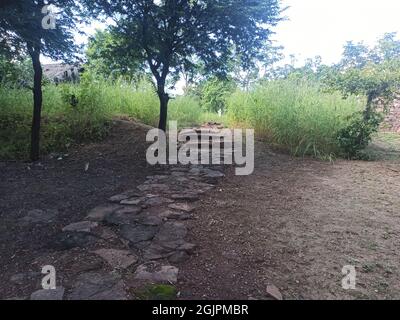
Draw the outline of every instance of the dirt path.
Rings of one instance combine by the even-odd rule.
[[[190,248],[190,257],[173,255],[173,263],[169,250],[160,263],[171,263],[179,267],[177,288],[182,299],[267,299],[266,288],[269,283],[278,287],[285,299],[337,299],[374,298],[383,299],[400,298],[399,248],[400,242],[400,167],[398,162],[380,161],[373,162],[339,161],[333,164],[307,159],[294,159],[286,155],[274,153],[264,145],[256,144],[256,165],[254,175],[239,178],[228,170],[225,179],[211,191],[199,190],[199,186],[208,187],[190,168],[175,171],[172,167],[167,176],[157,168],[147,165],[145,158],[147,145],[143,143],[148,128],[118,120],[108,140],[103,142],[79,147],[62,160],[44,159],[40,165],[31,166],[25,163],[0,163],[0,282],[0,298],[29,298],[30,294],[40,288],[41,266],[50,262],[56,266],[61,283],[66,287],[67,298],[77,291],[78,298],[92,293],[85,290],[95,284],[107,289],[107,297],[125,293],[125,289],[136,287],[129,281],[140,269],[147,278],[148,272],[141,267],[141,253],[122,257],[130,266],[120,274],[125,281],[124,286],[108,291],[110,284],[118,286],[120,282],[111,275],[115,271],[91,251],[96,249],[145,250],[151,244],[148,240],[143,248],[130,244],[138,234],[129,234],[128,243],[119,237],[106,238],[103,232],[108,226],[98,226],[102,238],[79,248],[55,249],[54,238],[63,234],[62,229],[67,225],[87,219],[87,213],[114,195],[142,186],[151,186],[150,195],[144,194],[145,201],[156,210],[139,209],[144,214],[160,216],[163,203],[154,203],[154,191],[176,201],[181,198],[196,200],[195,210],[181,222],[171,222],[183,216],[168,209],[168,219],[137,222],[137,217],[131,218],[142,226],[139,233],[147,237],[149,231],[167,226],[172,228],[165,231],[161,241],[157,250],[168,244],[169,249],[184,241],[198,245],[197,249]],[[341,287],[343,265],[354,265],[357,272],[356,290],[345,291]],[[72,242],[92,240],[91,235],[79,233],[73,233]],[[24,218],[35,219],[44,217],[51,219],[43,224],[33,224]],[[70,246],[70,239],[63,238],[62,245]],[[128,298],[135,298],[135,294],[128,290]],[[194,193],[187,194],[188,184]],[[214,176],[217,172],[208,171],[207,175]],[[180,237],[168,239],[175,234]]]
[[[400,298],[399,246],[400,242],[400,167],[397,163],[377,162],[338,161],[334,164],[311,160],[293,159],[288,156],[273,153],[261,145],[257,145],[256,168],[252,176],[245,177],[227,176],[218,194],[214,194],[203,200],[191,233],[190,241],[201,245],[196,257],[187,262],[181,270],[183,298],[238,299],[256,298],[261,299],[266,298],[266,288],[269,283],[278,287],[286,299],[337,299],[374,298],[383,299]],[[342,290],[341,283],[343,276],[341,272],[344,265],[354,265],[357,272],[356,290]]]

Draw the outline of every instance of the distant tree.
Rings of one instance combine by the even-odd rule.
[[[349,41],[344,45],[344,50],[342,55],[342,59],[339,65],[341,69],[357,68],[361,68],[365,66],[369,61],[370,53],[369,48],[362,42],[356,43]]]
[[[400,59],[400,40],[396,39],[397,35],[396,31],[391,33],[387,33],[382,37],[378,40],[378,44],[371,51],[371,61],[375,63],[380,63],[386,61],[396,60]]]
[[[229,74],[236,83],[242,88],[247,91],[249,90],[251,86],[261,79],[266,76],[276,62],[280,61],[283,57],[283,54],[281,53],[282,47],[272,45],[264,48],[264,52],[255,60],[253,62],[251,68],[243,68],[240,55],[234,56],[232,61],[230,62],[231,68]]]
[[[28,54],[32,62],[34,72],[33,87],[33,98],[34,102],[31,139],[31,160],[35,161],[39,159],[40,130],[41,122],[42,96],[42,82],[43,74],[40,59],[41,54],[57,60],[66,60],[71,58],[73,53],[76,48],[73,33],[76,28],[76,24],[80,21],[80,17],[84,17],[81,4],[76,1],[70,0],[53,0],[52,3],[56,16],[56,20],[53,20],[54,16],[50,14],[50,8],[47,6],[49,1],[39,0],[15,0],[11,1],[3,2],[0,12],[0,50],[8,53],[12,55],[19,55]]]
[[[330,86],[335,89],[340,90],[343,94],[345,96],[352,94],[366,97],[367,102],[364,112],[364,118],[367,122],[370,119],[374,112],[378,103],[388,106],[393,100],[400,87],[400,61],[393,60],[395,61],[388,61],[378,64],[369,63],[361,69],[357,68],[349,69],[345,71],[340,71],[330,77]]]
[[[241,63],[246,70],[252,65],[254,60],[260,57],[272,33],[271,27],[276,25],[280,19],[280,2],[276,0],[255,0],[251,1],[235,0],[124,0],[94,0],[92,5],[94,9],[104,12],[115,19],[117,26],[112,29],[124,38],[124,44],[120,48],[126,50],[126,54],[134,52],[135,60],[137,51],[141,56],[143,61],[146,61],[156,82],[157,92],[160,102],[160,115],[159,128],[165,131],[167,120],[167,110],[170,97],[166,91],[169,76],[176,80],[176,74],[182,73],[183,68],[187,71],[193,67],[193,61],[201,61],[204,65],[204,72],[222,75],[228,72],[228,62],[236,52],[241,55]]]
[[[124,43],[123,39],[120,38],[118,33],[107,30],[103,31],[97,30],[94,36],[90,37],[86,54],[88,60],[87,65],[88,68],[98,74],[106,78],[108,77],[117,78],[121,76],[127,77],[131,79],[137,78],[143,71],[143,62],[139,59],[134,59],[134,52],[125,54],[121,56],[119,53]],[[130,49],[127,48],[124,52],[126,52]]]

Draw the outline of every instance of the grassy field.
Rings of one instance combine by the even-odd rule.
[[[227,113],[221,117],[214,113],[204,111],[199,98],[194,96],[180,96],[170,101],[169,110],[169,119],[178,121],[178,127],[194,126],[209,121],[221,122],[228,126],[246,128],[254,128],[258,137],[271,144],[284,148],[293,154],[302,156],[308,154],[324,159],[338,156],[337,132],[346,125],[348,116],[362,109],[365,102],[353,97],[344,100],[339,93],[322,93],[317,86],[305,83],[301,84],[289,81],[274,81],[259,85],[249,92],[239,90],[226,97]],[[135,84],[118,81],[111,82],[87,77],[83,78],[79,85],[65,84],[57,86],[51,84],[44,86],[42,140],[41,147],[43,153],[66,150],[71,144],[102,139],[107,135],[112,117],[121,117],[133,119],[155,127],[158,123],[159,105],[158,98],[150,82],[142,81]],[[29,90],[0,87],[0,159],[26,159],[29,150],[30,128],[32,112],[32,95]]]
[[[258,137],[270,143],[283,147],[293,154],[302,156],[308,154],[321,158],[329,158],[338,154],[338,146],[336,138],[337,132],[347,124],[347,118],[355,112],[362,110],[363,102],[354,97],[343,99],[339,93],[322,93],[317,86],[304,83],[299,83],[288,81],[275,81],[260,85],[250,92],[236,91],[228,100],[228,118],[231,125],[253,127]]]
[[[108,134],[110,120],[114,117],[121,117],[133,119],[155,127],[158,123],[159,105],[158,98],[151,84],[143,81],[135,85],[121,81],[113,83],[91,79],[84,79],[80,85],[63,84],[58,86],[52,85],[43,86],[42,134],[41,148],[42,153],[66,150],[71,144],[102,139]],[[0,86],[0,159],[25,159],[29,153],[30,129],[32,114],[32,93],[26,89],[17,89]],[[180,127],[191,126],[218,117],[214,114],[203,114],[199,104],[196,98],[183,96],[171,100],[169,106],[169,119],[178,121]]]

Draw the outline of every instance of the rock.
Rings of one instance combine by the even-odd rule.
[[[51,289],[47,290],[43,289],[33,292],[30,297],[30,300],[63,300],[65,289],[60,286],[55,289]]]
[[[207,178],[220,178],[225,177],[225,174],[219,171],[206,168],[205,167],[202,171],[203,176],[205,176]]]
[[[129,198],[121,201],[120,204],[123,205],[139,205],[143,200],[143,198],[141,197],[139,198]]]
[[[105,240],[109,240],[118,238],[118,235],[111,229],[106,227],[102,227],[101,232],[100,230],[99,237],[100,237]]]
[[[277,300],[283,300],[282,294],[276,286],[272,284],[267,286],[267,290],[268,295]]]
[[[187,220],[191,218],[191,217],[188,213],[184,213],[184,212],[167,209],[165,209],[159,213],[159,217],[166,219],[181,220]]]
[[[78,222],[70,224],[63,228],[62,231],[81,232],[90,232],[92,229],[97,227],[98,225],[98,223],[97,222],[89,221],[80,221],[82,222]]]
[[[186,236],[187,230],[185,226],[181,223],[168,221],[160,228],[159,232],[155,235],[154,240],[155,243],[170,251],[176,250],[185,243],[184,237]]]
[[[191,243],[185,242],[184,244],[180,245],[177,249],[181,251],[188,252],[186,253],[192,254],[197,247],[197,245]]]
[[[130,190],[121,194],[115,195],[110,198],[109,199],[110,202],[113,202],[118,203],[122,201],[123,200],[134,197],[140,197],[140,194],[137,193],[136,190]]]
[[[184,224],[179,222],[173,222],[167,221],[169,222],[164,223],[162,227],[160,229],[155,238],[158,242],[162,244],[165,243],[172,241],[183,239],[186,235],[187,234],[187,230]]]
[[[179,200],[194,201],[198,201],[199,199],[199,195],[194,193],[185,193],[183,194],[175,194],[171,195],[171,198],[174,200]]]
[[[64,250],[68,250],[77,247],[84,248],[91,245],[95,243],[99,240],[96,236],[90,233],[82,232],[72,232],[66,231],[55,236],[52,241],[48,242],[48,247],[60,251]]]
[[[145,260],[157,260],[165,258],[167,258],[173,254],[175,253],[174,249],[166,248],[159,244],[155,243],[151,243],[148,247],[144,249],[144,252],[143,256]]]
[[[48,224],[54,222],[58,214],[58,210],[40,210],[36,209],[34,210],[30,210],[25,217],[24,217],[19,220],[21,226],[27,226],[33,224]]]
[[[129,206],[127,209],[121,210],[110,214],[106,216],[105,221],[106,222],[112,225],[116,225],[119,226],[132,224],[136,224],[135,214],[142,208],[132,208],[132,212],[130,211],[129,210]]]
[[[179,269],[173,266],[161,266],[161,268],[157,271],[149,271],[149,269],[147,265],[142,265],[137,268],[135,275],[134,274],[135,279],[149,281],[155,283],[176,283],[178,275]]]
[[[165,184],[155,183],[147,183],[140,185],[136,188],[143,192],[146,191],[151,191],[153,192],[154,190],[161,191],[168,191],[169,187],[169,186]]]
[[[132,243],[135,244],[139,242],[146,241],[153,239],[156,234],[158,230],[158,227],[138,224],[138,225],[131,226],[133,225],[123,225],[120,231],[121,236],[128,240]]]
[[[134,205],[130,205],[130,206],[123,207],[114,212],[117,214],[130,214],[132,215],[137,214],[142,211],[142,208],[139,206]]]
[[[167,258],[170,263],[181,263],[189,259],[189,255],[184,251],[179,251],[175,252]]]
[[[68,297],[69,300],[126,300],[127,297],[122,280],[115,275],[107,273],[102,273],[88,272],[90,273],[85,273],[78,276],[74,284],[71,292]]]
[[[135,221],[139,224],[147,225],[152,226],[158,226],[162,224],[163,220],[162,218],[156,215],[154,215],[148,212],[143,212],[135,217]]]
[[[105,260],[106,260],[109,265],[115,269],[125,269],[136,263],[138,261],[138,257],[130,252],[130,251],[125,250],[109,249],[101,249],[94,251],[94,252]]]
[[[175,210],[178,210],[186,212],[192,212],[196,207],[193,205],[187,203],[183,203],[184,202],[180,203],[174,203],[169,205],[168,207]]]
[[[99,221],[97,222],[103,221],[106,216],[114,212],[122,207],[118,205],[107,205],[103,206],[99,206],[93,209],[88,213],[87,218],[88,220],[95,221]]]
[[[150,206],[160,206],[165,204],[169,204],[174,202],[175,201],[164,197],[153,197],[146,199],[144,202],[145,205]]]

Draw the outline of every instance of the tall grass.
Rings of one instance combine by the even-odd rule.
[[[248,126],[254,128],[258,137],[285,148],[295,155],[311,154],[317,157],[329,157],[337,155],[339,151],[336,136],[337,132],[346,125],[348,116],[362,109],[363,102],[354,97],[343,99],[339,93],[322,93],[317,86],[312,84],[294,82],[286,80],[281,80],[260,84],[250,92],[236,91],[228,100],[228,118],[231,125]]]
[[[43,101],[41,143],[42,152],[60,151],[66,149],[71,143],[102,139],[108,132],[110,120],[115,116],[122,116],[131,118],[152,126],[157,126],[159,117],[159,101],[152,84],[144,80],[138,83],[129,83],[125,81],[110,81],[96,79],[87,74],[79,85],[63,84],[57,86],[49,84],[43,87]],[[5,159],[26,158],[29,153],[30,131],[33,103],[32,92],[25,89],[0,86],[0,158]],[[169,110],[169,119],[178,121],[180,127],[198,124],[201,117],[201,108],[196,98],[185,96],[170,101]]]

